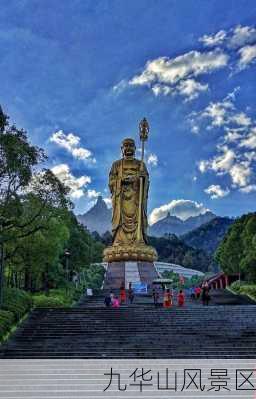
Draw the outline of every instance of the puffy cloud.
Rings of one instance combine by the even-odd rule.
[[[211,185],[203,191],[205,191],[205,193],[209,194],[212,199],[222,198],[223,197],[227,196],[230,192],[230,190],[228,188],[224,189],[222,189],[220,185]]]
[[[189,99],[192,99],[197,97],[199,93],[208,89],[208,85],[200,83],[194,79],[195,77],[212,72],[227,65],[229,56],[223,52],[217,49],[217,50],[206,52],[192,51],[173,58],[161,57],[151,61],[148,61],[143,72],[139,75],[133,77],[129,82],[130,85],[142,86],[146,86],[150,87],[155,95],[179,94],[184,96]]]
[[[153,92],[156,96],[161,95],[165,95],[165,96],[169,94],[185,96],[187,102],[194,99],[198,97],[201,92],[206,91],[207,91],[209,87],[208,84],[202,84],[194,79],[190,78],[189,79],[181,80],[177,85],[173,87],[166,85],[160,84],[158,83],[152,86],[152,90]]]
[[[103,198],[103,199],[109,209],[110,208],[112,207],[112,202],[111,198],[108,198],[107,197]]]
[[[244,68],[246,67],[256,59],[256,44],[254,45],[248,45],[241,48],[238,52],[240,57],[239,62],[239,67],[243,69]]]
[[[223,43],[226,38],[227,34],[227,32],[223,30],[221,30],[215,34],[211,35],[205,35],[200,38],[199,37],[199,41],[203,43],[204,45],[208,47],[212,47],[217,46]]]
[[[86,186],[90,183],[91,183],[91,178],[88,176],[84,175],[77,178],[77,177],[73,176],[68,165],[66,164],[60,164],[55,166],[51,169],[54,174],[58,177],[60,181],[68,187],[70,188],[70,194],[71,198],[75,199],[79,199],[80,198],[84,195]]]
[[[94,199],[99,197],[100,193],[93,189],[88,189],[87,192],[87,197],[90,199]]]
[[[239,25],[227,31],[223,30],[211,35],[205,35],[198,40],[208,47],[222,47],[222,49],[226,47],[230,50],[233,50],[231,57],[235,62],[236,68],[232,68],[238,71],[243,69],[255,61],[256,57],[256,28],[252,26],[243,26]]]
[[[230,46],[236,48],[243,46],[246,44],[256,41],[256,30],[254,27],[237,25],[238,26],[233,29],[231,35],[229,43]]]
[[[191,128],[192,133],[197,134],[199,133],[199,126],[195,124],[193,124]]]
[[[228,94],[223,100],[215,102],[210,102],[203,111],[195,112],[191,113],[189,120],[192,127],[200,122],[206,120],[210,121],[210,125],[207,126],[207,130],[216,127],[224,127],[225,131],[229,131],[238,132],[238,128],[240,132],[245,131],[253,122],[250,116],[249,116],[244,112],[238,111],[234,103],[236,96],[237,91],[241,88],[237,87],[234,91]]]
[[[214,34],[202,36],[199,40],[201,42],[207,47],[214,47],[221,46],[225,45],[231,48],[239,48],[246,45],[246,44],[250,44],[256,41],[256,29],[251,26],[243,26],[239,25],[233,28],[228,31],[222,30]]]
[[[147,63],[144,71],[139,75],[134,77],[129,83],[133,85],[143,85],[151,83],[155,81],[170,84],[174,84],[192,75],[197,76],[209,72],[227,65],[228,59],[228,55],[218,50],[202,53],[195,51],[191,51],[172,59],[167,57],[161,57]]]
[[[239,145],[241,147],[246,147],[252,149],[256,149],[256,126],[252,128],[249,133],[246,137],[242,139]]]
[[[229,172],[230,175],[233,183],[236,186],[242,187],[248,185],[252,171],[251,167],[249,162],[243,161],[244,162],[237,163],[232,166]]]
[[[89,150],[83,147],[79,147],[80,141],[80,137],[77,136],[72,133],[65,134],[62,129],[58,131],[54,133],[53,133],[51,137],[50,136],[50,141],[55,143],[59,146],[66,149],[69,152],[73,155],[73,157],[77,159],[89,161],[95,163],[95,158],[92,157],[92,152]]]
[[[148,164],[153,166],[157,166],[158,164],[158,158],[156,154],[150,153],[152,154],[149,154],[147,161]]]
[[[194,79],[185,79],[187,80],[182,80],[176,88],[176,92],[186,97],[188,101],[196,98],[199,96],[200,92],[207,91],[209,87],[208,84],[202,84],[198,82]]]
[[[224,143],[234,143],[241,139],[243,136],[242,132],[245,130],[242,128],[225,128],[226,133],[224,137]]]
[[[240,188],[240,191],[247,194],[253,192],[255,192],[256,190],[256,184],[251,184],[253,185],[250,185]]]
[[[216,126],[218,127],[227,124],[229,121],[229,115],[230,111],[234,109],[234,105],[230,99],[226,98],[222,101],[218,102],[211,102],[199,116],[203,118],[209,118],[211,121],[212,126]]]
[[[241,113],[237,113],[231,116],[230,115],[229,122],[232,122],[239,126],[249,126],[252,122],[250,117],[243,112],[239,112]]]
[[[199,162],[199,170],[203,173],[204,173],[208,170],[212,170],[216,172],[217,174],[221,174],[229,172],[234,162],[236,156],[233,150],[228,148],[227,146],[224,146],[218,150],[221,151],[220,155],[215,155],[212,159],[208,160],[203,160]]]
[[[235,187],[243,187],[249,183],[252,172],[249,161],[243,161],[235,154],[234,150],[225,146],[220,149],[222,153],[213,157],[212,159],[208,160],[204,160],[200,161],[199,166],[199,170],[203,173],[209,170],[215,171],[217,175],[221,175],[228,174],[230,177],[234,188]]]
[[[169,203],[154,209],[151,213],[149,217],[149,223],[152,224],[163,218],[164,218],[169,211],[171,215],[176,216],[183,220],[185,220],[192,216],[198,216],[199,214],[203,214],[210,210],[206,208],[202,205],[204,204],[189,200],[180,199],[178,200],[173,200]]]

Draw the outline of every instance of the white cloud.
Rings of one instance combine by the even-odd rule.
[[[232,122],[240,126],[249,126],[252,122],[250,117],[243,112],[239,112],[241,113],[237,113],[232,116],[230,116],[229,121],[230,122]]]
[[[242,128],[231,128],[227,127],[229,128],[225,128],[226,133],[224,137],[224,142],[227,143],[234,143],[241,139],[243,136],[242,132],[245,130]]]
[[[54,133],[53,133],[51,137],[50,136],[50,141],[55,143],[59,146],[66,149],[69,152],[73,155],[73,157],[77,159],[89,161],[95,163],[95,158],[92,157],[92,152],[89,150],[83,147],[79,147],[80,141],[80,137],[77,136],[72,133],[65,134],[62,129],[58,131]]]
[[[230,190],[228,188],[224,189],[222,189],[220,185],[211,185],[203,191],[205,191],[205,193],[209,194],[212,199],[222,198],[226,196],[230,193]]]
[[[256,29],[251,26],[245,26],[237,25],[236,27],[232,28],[228,31],[222,30],[214,34],[202,36],[199,40],[201,42],[207,47],[212,47],[223,46],[227,45],[230,48],[235,48],[233,49],[239,48],[246,45],[246,44],[250,44],[256,41]]]
[[[155,96],[164,95],[166,96],[167,95],[171,93],[174,94],[175,92],[176,91],[169,86],[165,85],[163,85],[158,83],[152,86],[152,90],[155,95]]]
[[[234,91],[228,94],[223,100],[215,102],[210,102],[207,107],[203,110],[199,112],[194,112],[190,114],[190,124],[193,126],[204,120],[210,121],[210,125],[205,128],[208,130],[215,127],[223,127],[227,131],[232,131],[241,132],[245,131],[253,122],[250,116],[244,112],[238,111],[235,106],[234,103],[236,96],[236,92],[241,88],[237,87]]]
[[[93,189],[88,189],[87,192],[87,197],[90,199],[94,199],[99,197],[100,193]]]
[[[103,199],[109,209],[110,208],[112,207],[112,202],[111,198],[106,197],[104,198]]]
[[[248,185],[252,171],[250,167],[250,163],[245,161],[242,162],[238,163],[237,163],[231,167],[229,173],[231,177],[233,184],[236,186],[242,187]]]
[[[195,124],[193,124],[191,129],[192,133],[197,134],[199,133],[199,126]]]
[[[181,199],[179,200],[173,200],[169,203],[154,209],[151,213],[149,217],[149,223],[152,224],[163,218],[164,218],[169,211],[171,215],[176,216],[183,220],[185,220],[192,216],[198,216],[199,214],[203,214],[210,209],[205,208],[203,204],[194,201]]]
[[[150,153],[152,154],[149,154],[147,161],[148,164],[153,166],[157,166],[158,164],[158,158],[156,154]]]
[[[213,157],[212,159],[208,160],[204,160],[200,161],[199,166],[199,170],[203,173],[209,170],[215,171],[217,175],[221,175],[228,174],[230,177],[234,188],[235,187],[241,187],[245,186],[249,183],[252,172],[249,161],[243,161],[235,154],[234,150],[227,147],[228,146],[224,146],[218,150],[223,152],[222,153]]]
[[[242,147],[246,147],[252,149],[256,149],[256,126],[252,128],[247,136],[240,142],[239,146]]]
[[[193,79],[189,78],[191,79],[182,80],[176,88],[176,92],[184,96],[189,100],[195,99],[199,96],[200,92],[207,91],[209,87],[208,84],[202,84]]]
[[[118,84],[113,87],[113,91],[117,93],[118,94],[122,92],[127,88],[128,82],[124,79],[122,80],[118,83]]]
[[[231,37],[229,43],[230,46],[234,48],[238,48],[245,45],[246,44],[254,42],[256,39],[256,30],[254,27],[237,25],[238,26],[233,29]]]
[[[55,166],[51,169],[54,174],[58,177],[60,181],[68,187],[70,188],[70,194],[71,198],[76,199],[77,199],[81,198],[84,194],[84,190],[89,183],[91,183],[91,178],[88,176],[84,175],[77,178],[77,177],[73,176],[68,165],[66,164],[60,164]]]
[[[255,184],[251,184],[253,185],[250,185],[240,188],[240,191],[247,194],[253,192],[255,192],[256,190],[256,186]]]
[[[239,67],[243,69],[244,68],[246,67],[256,59],[256,44],[254,45],[248,45],[244,47],[241,48],[238,52],[240,57],[239,62]]]
[[[223,52],[217,49],[217,50],[207,52],[191,51],[174,58],[162,57],[149,61],[147,63],[143,72],[139,75],[133,77],[129,82],[130,85],[149,86],[155,95],[179,94],[191,99],[196,98],[199,93],[208,89],[208,85],[197,82],[194,78],[200,75],[210,73],[227,65],[229,56]]]
[[[223,101],[217,102],[212,102],[206,107],[204,111],[199,114],[200,117],[205,118],[209,118],[211,121],[212,126],[218,126],[216,127],[222,126],[228,123],[229,121],[229,114],[234,108],[234,106],[231,100],[227,98],[226,97]]]
[[[221,30],[215,34],[211,35],[204,35],[203,37],[199,38],[199,41],[203,43],[204,45],[208,47],[217,46],[223,43],[227,35],[227,32],[223,30]]]
[[[229,172],[234,162],[236,156],[233,150],[228,148],[227,146],[222,146],[224,147],[219,148],[220,154],[213,157],[212,159],[208,160],[203,160],[199,162],[199,170],[202,172],[200,173],[204,173],[208,170],[212,170],[216,172],[218,174],[223,174]]]

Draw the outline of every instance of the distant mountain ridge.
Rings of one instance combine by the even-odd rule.
[[[230,226],[234,223],[234,219],[227,217],[215,217],[215,218],[195,229],[187,233],[180,237],[184,243],[185,242],[188,245],[198,249],[203,250],[207,253],[212,255],[214,253],[226,234]]]
[[[197,216],[192,216],[187,219],[183,221],[183,220],[175,216],[171,216],[169,212],[166,217],[158,221],[149,227],[148,233],[150,236],[161,237],[165,236],[167,234],[174,234],[180,236],[192,230],[193,230],[215,218],[216,218],[216,215],[209,211],[205,213]]]
[[[209,211],[205,213],[197,216],[192,216],[187,219],[183,221],[183,220],[175,216],[171,216],[169,212],[166,217],[165,217],[149,227],[148,232],[148,236],[162,237],[166,235],[173,234],[181,236],[193,230],[210,221],[216,217],[216,215]],[[108,208],[105,202],[100,195],[97,200],[95,205],[85,213],[81,215],[77,215],[77,218],[80,223],[87,227],[90,232],[96,231],[98,234],[102,235],[107,231],[111,232],[111,226],[112,210]]]
[[[104,234],[107,231],[111,231],[111,224],[112,210],[108,208],[105,202],[102,197],[103,196],[99,196],[95,205],[88,211],[85,214],[81,215],[77,215],[77,217],[78,221],[86,227],[91,232],[96,231],[100,234]]]

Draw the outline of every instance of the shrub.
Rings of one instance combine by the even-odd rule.
[[[5,310],[0,310],[0,339],[2,339],[10,330],[15,321],[15,317],[13,313]]]
[[[245,285],[240,288],[240,293],[249,295],[256,298],[256,286],[254,285]]]
[[[231,289],[234,291],[239,293],[240,291],[241,286],[241,282],[238,280],[234,282],[231,284]]]
[[[23,315],[31,309],[32,305],[32,298],[30,294],[22,290],[15,288],[6,288],[4,292],[3,305],[3,309],[13,313],[16,321],[20,319]]]
[[[40,308],[51,307],[55,308],[64,307],[65,305],[65,304],[60,298],[43,295],[37,295],[33,297],[34,306]]]

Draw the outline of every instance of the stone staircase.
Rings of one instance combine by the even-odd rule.
[[[199,302],[193,304],[188,302],[185,308],[174,307],[170,309],[152,307],[150,297],[139,297],[134,306],[125,306],[118,309],[107,309],[102,306],[104,295],[99,295],[80,302],[79,307],[68,309],[36,309],[16,332],[12,338],[1,348],[0,357],[7,358],[114,358],[256,358],[256,305],[212,305],[208,307],[201,306]],[[219,299],[227,294],[216,295]]]

